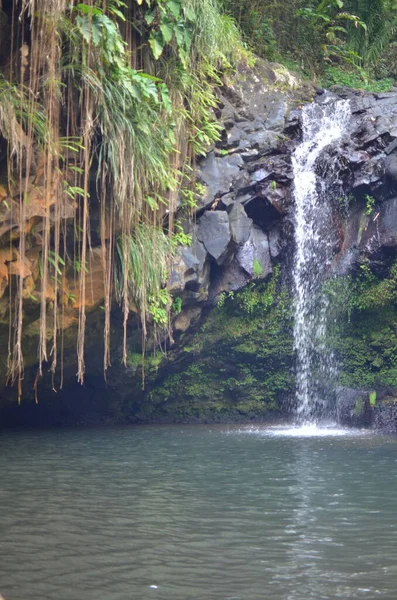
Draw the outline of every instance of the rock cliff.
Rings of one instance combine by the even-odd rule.
[[[113,365],[105,385],[102,374],[101,311],[97,309],[103,298],[100,248],[92,249],[90,275],[91,287],[87,367],[87,378],[84,388],[75,384],[74,342],[78,291],[72,276],[65,287],[64,355],[64,388],[55,394],[48,378],[43,382],[39,406],[34,405],[31,389],[35,368],[34,340],[37,335],[37,292],[26,312],[26,346],[32,348],[26,365],[25,400],[20,408],[15,406],[12,390],[2,389],[2,422],[18,419],[58,422],[120,421],[125,422],[184,421],[279,418],[294,392],[294,356],[291,333],[291,294],[290,276],[294,226],[294,206],[291,155],[300,138],[300,111],[304,102],[324,103],[336,96],[350,99],[351,120],[349,133],[336,148],[332,145],[316,166],[319,174],[336,173],[335,187],[330,192],[333,209],[334,255],[329,281],[330,295],[346,298],[345,306],[336,307],[333,342],[340,360],[342,385],[378,391],[378,397],[393,397],[397,388],[397,315],[394,292],[397,287],[397,273],[394,269],[397,245],[397,93],[371,93],[336,87],[327,92],[300,81],[279,65],[259,61],[254,69],[242,67],[219,91],[218,119],[223,128],[222,138],[199,164],[199,178],[205,189],[193,219],[184,221],[184,227],[192,236],[192,245],[181,247],[170,272],[169,289],[178,302],[166,354],[160,348],[142,360],[136,328],[130,330],[128,369],[118,366],[120,342],[116,316],[113,333]],[[7,289],[19,259],[13,248],[0,254],[0,310],[6,315]],[[25,225],[40,237],[37,222],[43,208],[40,193],[40,165],[38,160]],[[19,233],[6,228],[15,198],[4,198],[5,191],[0,185],[0,233],[11,240]],[[27,295],[39,272],[34,244],[27,258],[24,288]],[[4,363],[8,330],[5,322],[0,331]],[[379,422],[387,408],[372,406]],[[74,209],[65,199],[65,222]],[[51,301],[51,289],[38,291]],[[146,377],[145,390],[141,386],[143,369]],[[368,299],[360,306],[359,297]]]

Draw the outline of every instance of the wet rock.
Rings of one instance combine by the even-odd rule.
[[[285,99],[278,95],[277,97],[272,99],[267,105],[267,113],[266,128],[275,131],[280,131],[284,128],[286,116],[288,109],[288,105]]]
[[[265,180],[269,179],[270,175],[271,177],[271,172],[266,170],[265,168],[260,168],[251,172],[251,181],[258,183],[262,182]]]
[[[244,244],[248,239],[251,231],[252,223],[252,219],[249,218],[244,208],[241,204],[233,204],[229,212],[230,227],[232,238],[237,245]]]
[[[221,197],[221,202],[224,207],[232,206],[235,202],[236,200],[236,196],[235,192],[231,192]]]
[[[180,250],[178,254],[174,258],[168,281],[168,288],[171,293],[178,295],[182,293],[185,288],[187,282],[193,279],[196,279],[196,272],[199,261],[191,255],[192,259],[190,267],[187,267],[184,258],[182,254],[183,250]]]
[[[362,234],[360,248],[365,254],[370,256],[378,252],[382,248],[397,248],[397,197],[383,203],[378,209],[377,208],[369,218],[369,222]]]
[[[223,211],[207,211],[201,218],[198,225],[197,236],[199,240],[203,243],[207,251],[219,265],[223,263],[229,254],[229,246],[231,239],[231,234],[228,214]]]
[[[229,192],[232,186],[233,180],[240,172],[240,169],[244,163],[243,158],[238,154],[233,154],[223,157],[216,157],[214,152],[210,152],[208,156],[203,161],[200,166],[199,177],[206,186],[206,192],[200,200],[200,206],[203,207],[210,205],[216,198]]]
[[[249,239],[238,250],[236,256],[237,263],[248,274],[252,277],[254,276],[264,278],[272,272],[272,266],[269,245],[268,236],[260,229],[254,226],[251,231]],[[259,275],[258,271],[259,267],[261,271]]]
[[[374,428],[384,433],[391,434],[397,434],[397,397],[388,397],[374,409]]]
[[[393,153],[388,155],[385,160],[384,165],[385,170],[385,174],[389,181],[393,186],[397,186],[397,153]]]
[[[268,235],[269,243],[269,251],[272,259],[276,259],[280,254],[282,250],[282,245],[281,234],[280,229],[278,225],[276,225],[270,230]]]
[[[267,231],[271,229],[281,218],[281,214],[277,206],[274,206],[266,197],[260,196],[256,196],[244,204],[244,207],[248,216],[252,219],[255,224]]]
[[[202,311],[202,307],[190,307],[186,309],[183,309],[181,313],[175,318],[173,325],[175,330],[179,332],[183,332],[187,331],[190,327],[194,325],[199,321]]]
[[[212,303],[216,303],[220,295],[225,292],[234,292],[243,288],[251,279],[247,272],[242,268],[237,259],[233,259],[231,263],[218,272],[212,281],[209,293],[209,301]]]
[[[171,293],[175,295],[182,295],[187,289],[187,295],[190,296],[190,292],[194,292],[194,298],[199,301],[205,300],[209,282],[209,267],[207,263],[207,252],[204,246],[197,238],[194,232],[193,237],[192,246],[181,247],[174,258],[168,282],[168,288]]]
[[[335,392],[336,400],[337,421],[344,426],[354,427],[367,426],[371,424],[373,417],[369,399],[370,397],[370,391],[356,389],[345,387],[338,387]]]

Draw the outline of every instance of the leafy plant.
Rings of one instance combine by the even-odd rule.
[[[177,315],[178,314],[180,314],[182,310],[182,298],[178,296],[175,296],[172,303],[172,312]]]
[[[372,214],[376,201],[374,197],[370,195],[366,194],[368,195],[365,195],[366,207],[365,214],[368,216]]]
[[[191,234],[186,234],[183,229],[182,225],[180,223],[176,222],[175,226],[175,230],[171,240],[172,247],[175,249],[179,246],[190,246],[192,243],[192,238]]]
[[[263,268],[257,258],[256,257],[253,261],[253,274],[255,278],[259,278],[262,276],[263,272]]]

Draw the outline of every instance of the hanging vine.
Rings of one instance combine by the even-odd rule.
[[[25,306],[39,306],[37,359],[38,367],[35,388],[47,365],[51,370],[55,389],[59,358],[61,363],[60,384],[63,380],[63,331],[71,324],[77,326],[77,378],[84,382],[86,314],[94,296],[92,272],[99,263],[102,274],[102,297],[104,312],[104,372],[110,366],[111,316],[115,300],[122,306],[124,330],[123,361],[127,361],[128,323],[131,310],[140,317],[143,349],[149,320],[162,337],[169,329],[171,299],[167,289],[167,276],[178,241],[174,231],[174,215],[181,197],[194,197],[194,157],[220,136],[212,111],[217,102],[213,87],[220,82],[219,70],[229,66],[243,52],[233,20],[221,14],[215,0],[129,0],[87,0],[83,2],[60,0],[14,0],[6,12],[11,41],[9,54],[0,69],[0,143],[6,143],[6,156],[0,158],[0,197],[2,226],[0,230],[0,295],[8,291],[8,310],[10,329],[8,380],[18,384],[18,395],[21,399],[24,368],[24,346]]]

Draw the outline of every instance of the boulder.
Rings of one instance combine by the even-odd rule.
[[[234,292],[243,288],[252,279],[241,266],[236,259],[233,259],[231,263],[224,267],[215,277],[211,284],[209,294],[209,299],[211,303],[216,303],[220,295],[225,292]]]
[[[236,260],[239,266],[251,277],[264,278],[272,272],[272,267],[268,236],[262,230],[254,226],[251,231],[249,239],[238,249],[236,256]]]
[[[370,392],[363,390],[350,388],[341,386],[335,389],[336,405],[337,419],[340,424],[344,426],[354,427],[367,426],[371,424],[372,418],[372,409],[370,405]]]
[[[272,259],[276,259],[280,254],[282,249],[282,245],[281,234],[279,226],[275,225],[268,233],[270,255]]]
[[[207,258],[208,254],[203,245],[197,238],[196,234],[194,231],[192,246],[184,246],[179,248],[173,260],[168,282],[168,290],[175,295],[181,295],[186,289],[190,292],[201,289],[202,293],[207,291],[209,280],[209,270],[207,262]]]
[[[238,245],[244,244],[248,239],[251,231],[252,223],[252,219],[249,218],[244,208],[241,204],[236,203],[231,206],[229,213],[230,229],[233,241]]]
[[[199,202],[199,207],[205,207],[211,205],[216,198],[228,193],[231,189],[233,180],[240,172],[240,170],[244,163],[243,158],[238,154],[231,154],[224,157],[216,157],[214,152],[210,152],[200,165],[199,174],[199,178],[206,186],[206,190]]]
[[[223,211],[207,211],[201,218],[198,224],[197,236],[199,241],[203,243],[207,251],[220,266],[223,263],[229,254],[229,246],[231,239],[231,234],[228,214]]]
[[[278,94],[274,97],[267,103],[267,113],[266,128],[275,131],[281,131],[284,127],[287,113],[288,109],[288,105],[285,99]]]
[[[386,157],[384,166],[385,168],[385,174],[390,183],[395,187],[397,186],[397,153],[394,152]]]
[[[374,428],[384,433],[391,434],[397,434],[397,397],[389,397],[384,399],[384,401],[375,407],[374,412]]]
[[[199,321],[202,311],[201,307],[189,307],[183,310],[175,319],[173,324],[176,331],[183,332],[187,331],[188,329]]]

